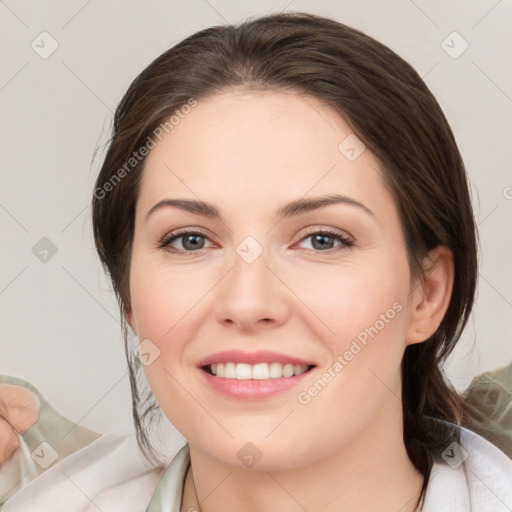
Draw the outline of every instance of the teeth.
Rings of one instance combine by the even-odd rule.
[[[285,364],[283,367],[283,377],[289,377],[293,376],[294,370],[294,366],[291,364]]]
[[[282,377],[283,373],[283,366],[281,363],[273,362],[274,363],[270,363],[269,368],[270,378],[278,378]]]
[[[294,367],[294,375],[299,375],[306,372],[308,370],[308,366],[296,365]]]
[[[253,365],[242,363],[227,362],[210,365],[211,374],[221,377],[242,380],[264,380],[285,377],[291,377],[295,375],[300,375],[308,370],[308,366],[301,365],[283,364],[277,362],[265,363],[260,363]]]
[[[260,363],[252,366],[252,378],[254,379],[263,380],[268,379],[270,378],[269,365],[266,363]]]
[[[236,367],[235,363],[229,362],[225,364],[224,377],[227,378],[236,378]]]
[[[252,377],[252,369],[251,365],[242,363],[236,365],[235,377],[240,380],[244,380],[251,379]]]

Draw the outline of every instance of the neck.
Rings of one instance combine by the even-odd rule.
[[[185,483],[182,506],[182,510],[194,510],[205,512],[219,512],[227,510],[245,510],[254,512],[272,510],[286,512],[321,510],[325,512],[345,512],[357,510],[378,510],[382,512],[413,512],[419,503],[424,479],[409,459],[403,440],[403,434],[401,402],[390,394],[395,403],[381,411],[366,428],[330,456],[307,466],[276,471],[249,471],[222,464],[190,445],[191,468]]]

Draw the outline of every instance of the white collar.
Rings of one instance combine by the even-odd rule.
[[[461,434],[459,446],[448,447],[443,453],[456,455],[451,459],[445,456],[446,462],[434,464],[430,477],[424,504],[422,512],[510,512],[512,508],[512,460],[498,448],[481,436],[463,427],[459,427]]]
[[[445,457],[446,461],[434,462],[429,479],[422,512],[510,512],[512,508],[512,460],[489,441],[463,427],[459,427],[461,432],[460,445],[448,447]],[[189,447],[187,443],[181,449],[164,472],[146,511],[147,512],[179,512],[182,498],[185,477],[190,461]]]

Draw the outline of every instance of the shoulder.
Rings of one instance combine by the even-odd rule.
[[[100,510],[103,512],[139,512],[146,509],[162,476],[164,468],[156,468],[145,473],[125,481],[103,491],[92,499],[89,506],[84,512],[96,512]]]
[[[461,443],[468,454],[464,464],[468,485],[472,500],[473,510],[489,510],[489,504],[493,505],[492,510],[512,510],[512,460],[503,452],[493,444],[481,436],[471,431],[461,427]]]
[[[164,469],[150,465],[145,461],[140,453],[134,435],[106,434],[81,449],[57,462],[7,500],[2,508],[2,512],[53,512],[58,509],[70,512],[98,511],[98,507],[104,512],[123,510],[123,512],[139,511],[144,508],[141,504],[148,503]]]
[[[179,511],[183,493],[184,478],[190,461],[188,442],[177,453],[166,468],[156,468],[149,472],[105,490],[92,501],[90,506],[83,512],[95,512],[99,509],[103,512],[138,512],[143,510],[150,511]]]
[[[476,512],[487,512],[491,510],[495,512],[508,511],[512,510],[512,460],[497,447],[479,435],[463,427],[458,427],[460,431],[460,443],[453,442],[443,451],[442,459],[434,463],[429,480],[423,511],[428,512],[465,512],[469,510]]]

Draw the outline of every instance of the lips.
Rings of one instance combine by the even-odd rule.
[[[209,386],[214,390],[228,397],[240,400],[264,399],[294,387],[300,383],[316,365],[311,361],[270,351],[246,352],[232,350],[213,354],[200,361],[197,366]]]

